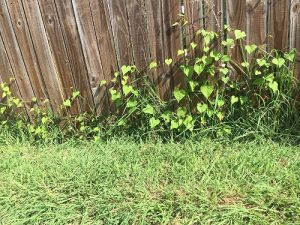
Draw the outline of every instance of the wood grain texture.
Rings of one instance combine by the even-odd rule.
[[[49,98],[46,87],[44,83],[44,79],[41,71],[37,57],[29,30],[27,22],[23,9],[22,3],[18,0],[6,0],[8,9],[11,19],[12,24],[19,46],[28,74],[30,78],[33,90],[37,99],[38,105],[43,105],[43,100]],[[47,108],[51,109],[51,105],[47,104]]]
[[[130,65],[134,64],[133,55],[131,44],[130,36],[130,32],[127,13],[126,8],[125,0],[123,1],[115,1],[105,0],[106,5],[107,4],[110,17],[113,34],[116,51],[117,55],[118,63],[120,67],[124,65]]]
[[[99,86],[100,81],[105,79],[103,71],[101,57],[99,51],[98,46],[92,14],[89,1],[72,0],[73,6],[75,13],[76,21],[78,29],[84,56],[89,76],[88,74],[93,96],[97,113],[102,115],[110,112],[108,97],[106,88]]]
[[[291,0],[271,0],[273,1],[269,1],[269,5],[268,10],[269,10],[268,17],[268,48],[270,49],[287,50],[289,46],[289,13],[290,4]]]
[[[182,9],[180,1],[176,0],[166,0],[162,2],[164,19],[164,38],[166,45],[164,45],[165,48],[166,58],[173,58],[174,62],[178,62],[182,59],[183,55],[178,56],[178,50],[183,49],[182,36],[181,30],[179,26],[171,26],[179,19],[178,14],[180,14]],[[175,88],[181,89],[185,89],[186,85],[185,76],[182,71],[177,68],[172,68],[169,72],[166,68],[171,77],[171,91]]]
[[[147,18],[148,22],[149,38],[151,57],[151,61],[156,61],[160,66],[154,71],[153,75],[153,79],[154,83],[158,88],[159,93],[161,98],[164,100],[168,99],[170,96],[171,83],[171,79],[167,72],[165,67],[163,66],[164,62],[168,55],[165,51],[165,46],[166,44],[164,36],[165,28],[163,24],[164,19],[162,5],[162,0],[150,0],[146,2]]]
[[[46,32],[53,57],[53,60],[57,69],[58,75],[61,81],[64,94],[68,99],[72,96],[72,92],[77,89],[73,77],[69,61],[69,58],[66,50],[65,43],[61,28],[60,21],[58,17],[56,8],[54,0],[44,0],[39,2],[39,4]],[[78,101],[74,101],[69,110],[72,115],[80,113],[79,103]]]
[[[247,41],[249,44],[252,43],[257,45],[263,47],[262,45],[266,44],[267,30],[267,1],[263,0],[247,0],[246,4],[247,26],[246,24],[247,28],[246,30],[248,35],[247,36]]]
[[[11,66],[13,72],[15,76],[16,81],[20,90],[21,95],[24,102],[30,105],[33,97],[35,97],[30,80],[19,46],[11,21],[6,2],[2,1],[0,4],[0,34],[4,43]]]
[[[147,18],[145,4],[145,0],[126,0],[126,9],[127,7],[129,25],[132,48],[135,65],[139,68],[143,69],[149,64],[150,58],[150,49],[148,37]]]
[[[214,31],[220,33],[218,32],[223,31],[224,21],[224,4],[223,0],[214,1],[208,0],[204,0],[205,24],[205,28],[210,31]]]
[[[300,0],[292,0],[291,5],[291,15],[290,22],[291,20],[290,29],[290,40],[291,38],[290,44],[290,48],[295,48],[297,51],[297,61],[295,69],[295,75],[298,81],[300,80]]]
[[[76,88],[80,93],[81,97],[79,101],[81,108],[84,112],[89,112],[95,108],[94,102],[88,76],[88,73],[82,48],[80,40],[79,34],[76,23],[75,17],[71,0],[55,0],[55,4],[58,14],[60,22],[66,50],[68,55],[68,62],[71,68],[72,73]]]
[[[66,97],[64,94],[61,82],[53,58],[44,27],[42,17],[39,8],[38,2],[35,0],[27,0],[25,1],[19,1],[23,6],[27,20],[31,36],[36,54],[39,61],[40,68],[43,75],[44,82],[46,86],[52,107],[54,112],[61,113],[61,106],[63,102]]]
[[[243,30],[241,31],[246,31],[246,0],[238,0],[240,1],[232,0],[228,0],[226,1],[227,13],[227,22],[230,27],[235,30],[236,29]],[[241,50],[239,45],[234,48],[235,49],[230,49],[228,52],[235,61],[241,62],[242,60],[242,55]]]

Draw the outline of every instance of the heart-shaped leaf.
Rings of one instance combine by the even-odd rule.
[[[214,90],[214,87],[212,85],[206,84],[207,85],[202,85],[200,89],[201,93],[203,94],[206,99],[208,99],[210,97]]]
[[[180,126],[178,121],[176,120],[172,120],[171,123],[171,129],[178,129],[179,127]]]
[[[197,105],[197,109],[199,113],[203,113],[207,111],[208,107],[208,105],[206,104],[198,103]]]
[[[261,67],[267,64],[267,61],[264,59],[258,59],[256,60],[259,66]]]
[[[278,90],[278,83],[275,81],[271,82],[268,84],[268,85],[275,94]]]
[[[239,98],[235,96],[231,96],[231,105],[233,105],[239,101]]]
[[[257,45],[253,44],[251,45],[247,45],[245,46],[245,50],[246,50],[248,54],[252,54],[257,48]]]
[[[137,101],[133,99],[129,99],[129,100],[126,105],[128,109],[129,108],[133,108],[136,107],[138,103],[137,102]]]
[[[156,117],[152,117],[149,122],[150,123],[150,127],[153,129],[154,128],[160,124],[160,120],[155,118]]]
[[[149,67],[150,71],[152,69],[157,68],[158,65],[157,62],[154,61],[150,63]]]
[[[261,71],[257,70],[255,70],[255,75],[261,75],[262,74]]]
[[[192,92],[194,92],[195,89],[199,84],[197,81],[191,80],[189,82],[190,87]]]
[[[246,33],[240,30],[235,30],[234,32],[236,40],[237,39],[238,41],[238,39],[242,39],[246,37]]]
[[[284,54],[284,58],[292,62],[294,61],[295,57],[295,53],[296,52],[292,51],[288,53],[286,53]]]
[[[123,89],[123,92],[125,96],[132,92],[133,88],[132,86],[128,85],[124,85],[122,89]]]
[[[64,101],[63,104],[65,107],[71,107],[71,103],[72,104],[70,99],[68,99]]]
[[[148,104],[142,111],[146,114],[154,115],[155,111],[154,107]]]
[[[196,75],[200,75],[204,70],[204,65],[200,64],[195,64],[194,67],[194,71],[198,74]]]
[[[165,59],[165,64],[170,65],[171,65],[173,61],[170,57],[169,59]]]
[[[192,42],[191,45],[192,49],[195,49],[197,46],[198,45],[194,42]]]
[[[285,61],[283,58],[274,58],[272,61],[272,63],[280,68],[284,65]]]
[[[189,78],[193,75],[194,71],[194,68],[191,66],[181,65],[180,67],[184,74]]]
[[[123,74],[124,75],[125,75],[130,72],[131,72],[132,68],[133,67],[129,66],[123,65],[121,68],[121,70]]]
[[[177,54],[179,56],[185,54],[185,50],[181,50],[183,49],[179,50],[178,49]]]
[[[186,95],[186,94],[185,90],[175,89],[173,93],[175,98],[177,101],[178,102],[180,102]]]

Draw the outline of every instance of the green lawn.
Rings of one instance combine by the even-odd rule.
[[[228,144],[215,143],[211,141],[189,142],[182,144],[138,144],[120,140],[99,144],[86,143],[79,146],[68,144],[40,148],[23,145],[9,146],[0,146],[0,224],[6,225],[23,224],[161,224],[279,224],[300,224],[300,147],[289,147],[270,142],[243,144],[234,143]]]

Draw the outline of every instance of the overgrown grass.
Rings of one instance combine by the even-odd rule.
[[[0,146],[0,224],[160,224],[300,224],[300,147],[286,146],[267,141],[260,143],[233,143],[227,144],[205,140],[198,142],[185,142],[180,144],[144,143],[139,144],[126,140],[118,140],[105,143],[67,143],[60,145],[41,147],[35,147],[24,145]]]

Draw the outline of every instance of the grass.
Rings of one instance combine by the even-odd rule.
[[[260,143],[233,143],[227,144],[205,140],[198,142],[185,142],[180,144],[142,143],[138,144],[129,141],[120,140],[104,143],[84,143],[80,144],[70,143],[55,146],[37,147],[17,143],[11,146],[4,145],[0,146],[0,224],[156,224],[300,224],[300,147],[286,146],[268,141]]]

